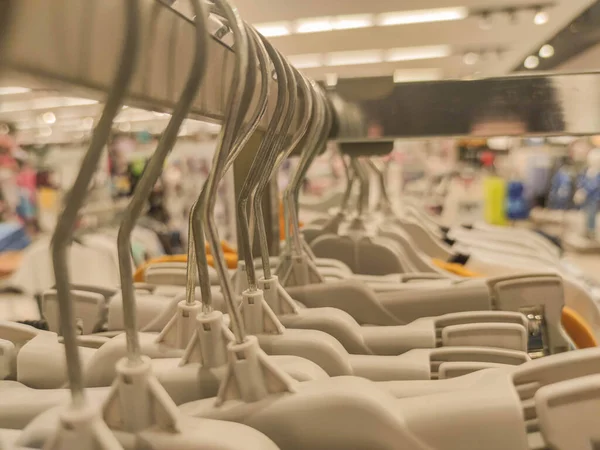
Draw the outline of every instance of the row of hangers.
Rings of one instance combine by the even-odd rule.
[[[377,214],[370,214],[365,198],[368,185],[366,167],[354,157],[348,183],[356,176],[362,187],[358,215],[351,217],[345,234],[330,233],[334,224],[346,223],[348,198],[344,197],[340,216],[306,241],[298,226],[298,200],[301,183],[316,155],[324,148],[335,117],[322,88],[299,73],[224,0],[193,1],[197,51],[186,84],[165,131],[142,176],[123,217],[117,237],[121,287],[72,285],[66,260],[77,215],[136,66],[140,0],[122,3],[127,12],[126,35],[114,84],[53,237],[52,256],[57,288],[45,293],[42,306],[52,332],[10,322],[0,322],[0,366],[4,380],[0,382],[0,437],[8,448],[153,449],[231,448],[260,449],[590,449],[596,441],[600,352],[596,349],[569,351],[569,339],[561,325],[564,279],[553,271],[466,280],[447,275],[420,253],[428,240],[412,241],[424,229],[394,211],[384,194]],[[208,15],[218,16],[223,26],[219,33],[234,38],[235,62],[226,112],[211,172],[190,214],[187,262],[157,264],[146,269],[144,283],[134,283],[130,252],[131,233],[202,82],[207,64]],[[232,281],[213,216],[218,184],[258,127],[269,106],[275,108],[237,200],[238,223],[244,259]],[[270,258],[261,201],[265,188],[281,163],[294,152],[301,159],[284,196],[286,249],[277,259]],[[260,262],[254,260],[253,244],[255,233],[259,241]],[[209,267],[204,238],[210,245],[215,269]],[[268,106],[268,92],[276,90],[276,104]],[[426,222],[417,207],[412,216]],[[382,174],[372,160],[367,166]]]

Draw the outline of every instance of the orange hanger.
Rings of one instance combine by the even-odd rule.
[[[578,349],[594,347],[598,346],[598,343],[594,334],[591,328],[587,323],[584,318],[571,308],[564,306],[562,311],[561,320],[561,324],[565,331]]]
[[[279,221],[280,239],[282,242],[285,238],[285,228],[286,226],[284,218],[284,212],[283,203],[281,199],[279,202]],[[305,224],[301,221],[299,221],[299,226],[301,229],[304,225]]]
[[[221,243],[221,247],[224,253],[233,253],[237,255],[237,253],[235,249],[226,241],[222,240]],[[206,242],[205,245],[205,249],[206,253],[210,255],[212,252],[210,246],[208,242]]]
[[[134,282],[143,282],[146,269],[151,265],[167,262],[182,262],[187,263],[187,254],[177,254],[175,255],[165,255],[148,260],[137,268],[134,277]],[[224,241],[221,241],[221,245],[223,249],[225,260],[229,269],[233,269],[237,268],[238,258],[237,254],[231,245]],[[212,253],[211,255],[210,247],[207,242],[205,248],[207,255],[207,260],[209,265],[214,267],[214,259]]]

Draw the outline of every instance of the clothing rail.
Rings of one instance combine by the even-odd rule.
[[[587,135],[600,133],[600,73],[580,73],[576,74],[547,74],[523,75],[472,80],[451,80],[431,82],[394,83],[391,77],[340,80],[335,88],[329,91],[329,97],[338,117],[344,111],[344,116],[338,125],[337,138],[342,141],[353,142],[407,138],[448,136],[510,136]],[[374,148],[375,155],[382,150]]]
[[[329,94],[336,118],[335,125],[337,139],[345,141],[410,137],[461,136],[591,134],[600,132],[600,73],[581,74],[549,74],[478,79],[394,84],[391,77],[340,80]],[[123,36],[124,11],[122,0],[5,0],[0,3],[0,81],[32,88],[62,88],[101,101],[110,88]],[[142,0],[141,5],[141,56],[127,99],[127,105],[153,110],[170,111],[182,87],[193,57],[193,23],[164,2],[157,0]],[[191,118],[221,121],[233,64],[233,50],[214,37],[209,44],[209,65],[205,79],[190,113]],[[264,124],[271,118],[271,112],[264,117]]]
[[[125,12],[122,0],[5,0],[0,3],[0,80],[2,84],[36,88],[55,88],[85,97],[102,101],[110,89],[119,59],[124,32],[123,28]],[[140,4],[140,41],[141,49],[135,75],[126,100],[127,105],[144,109],[168,112],[172,109],[185,83],[193,57],[194,47],[193,22],[159,0],[142,0]],[[209,66],[198,95],[190,111],[190,118],[222,122],[233,65],[233,50],[214,37],[209,44]],[[266,113],[265,121],[271,116]]]

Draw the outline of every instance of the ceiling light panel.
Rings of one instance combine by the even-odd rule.
[[[290,64],[291,64],[298,69],[304,69],[320,67],[323,65],[323,59],[321,54],[304,54],[302,55],[292,55],[287,58]]]
[[[339,30],[354,29],[372,27],[374,24],[374,19],[373,15],[369,14],[364,14],[360,15],[356,15],[338,16],[332,19],[332,29]]]
[[[398,48],[387,50],[385,58],[386,62],[394,62],[441,58],[450,56],[452,52],[450,46],[446,45],[440,45],[438,46],[412,47]]]
[[[42,98],[37,98],[25,101],[11,102],[5,102],[0,105],[0,112],[4,113],[7,112],[15,112],[36,110],[43,109],[48,109],[60,107],[80,106],[97,104],[98,101],[89,99],[69,97],[44,97]]]
[[[535,13],[533,21],[535,25],[542,25],[546,24],[549,20],[549,15],[547,11],[543,10],[540,10]]]
[[[30,89],[21,87],[0,87],[0,95],[8,95],[21,94],[25,93],[30,92]]]
[[[546,44],[541,47],[539,51],[539,56],[545,58],[549,58],[553,56],[555,52],[554,48],[551,44]]]
[[[271,23],[255,24],[254,26],[259,33],[266,37],[272,37],[283,36],[291,34],[291,30],[292,28],[289,22],[273,22]]]
[[[442,8],[418,10],[394,12],[379,14],[376,23],[380,26],[392,26],[413,24],[446,21],[462,20],[468,17],[470,11],[465,7],[455,7],[451,8]]]
[[[358,65],[379,63],[383,61],[383,51],[379,50],[367,50],[365,51],[356,51],[334,52],[326,55],[326,65],[331,66]]]
[[[333,30],[333,17],[316,17],[318,18],[301,19],[296,22],[295,28],[295,32],[300,34],[307,33],[324,32]]]
[[[442,79],[443,73],[441,69],[437,68],[430,69],[401,69],[394,71],[393,79],[395,83],[411,82],[424,81],[433,81]]]
[[[538,67],[539,65],[539,59],[538,57],[534,55],[530,55],[525,59],[524,63],[524,67],[528,69],[534,69]]]

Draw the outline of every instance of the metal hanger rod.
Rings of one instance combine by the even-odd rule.
[[[82,207],[90,184],[111,131],[114,119],[120,110],[121,106],[134,72],[137,61],[137,52],[139,40],[138,1],[132,0],[125,3],[125,7],[114,10],[123,10],[127,19],[124,23],[121,56],[113,66],[119,67],[112,83],[112,90],[106,101],[102,116],[93,132],[89,148],[83,159],[79,172],[68,195],[68,200],[63,211],[58,220],[52,239],[52,260],[56,283],[57,296],[59,304],[61,332],[64,338],[65,354],[67,362],[67,371],[73,404],[79,405],[84,403],[84,386],[72,305],[70,291],[68,252],[79,211]]]
[[[196,50],[194,60],[188,74],[188,80],[180,94],[179,100],[154,153],[147,163],[142,176],[138,182],[119,229],[117,240],[121,287],[123,298],[123,306],[124,326],[127,339],[128,356],[132,362],[137,362],[141,355],[136,323],[136,314],[135,291],[133,284],[133,270],[131,262],[131,234],[153,188],[163,169],[165,160],[175,144],[181,126],[186,117],[204,77],[207,58],[207,36],[204,11],[201,6],[201,0],[193,0],[197,25],[194,29],[196,32],[194,37]]]

